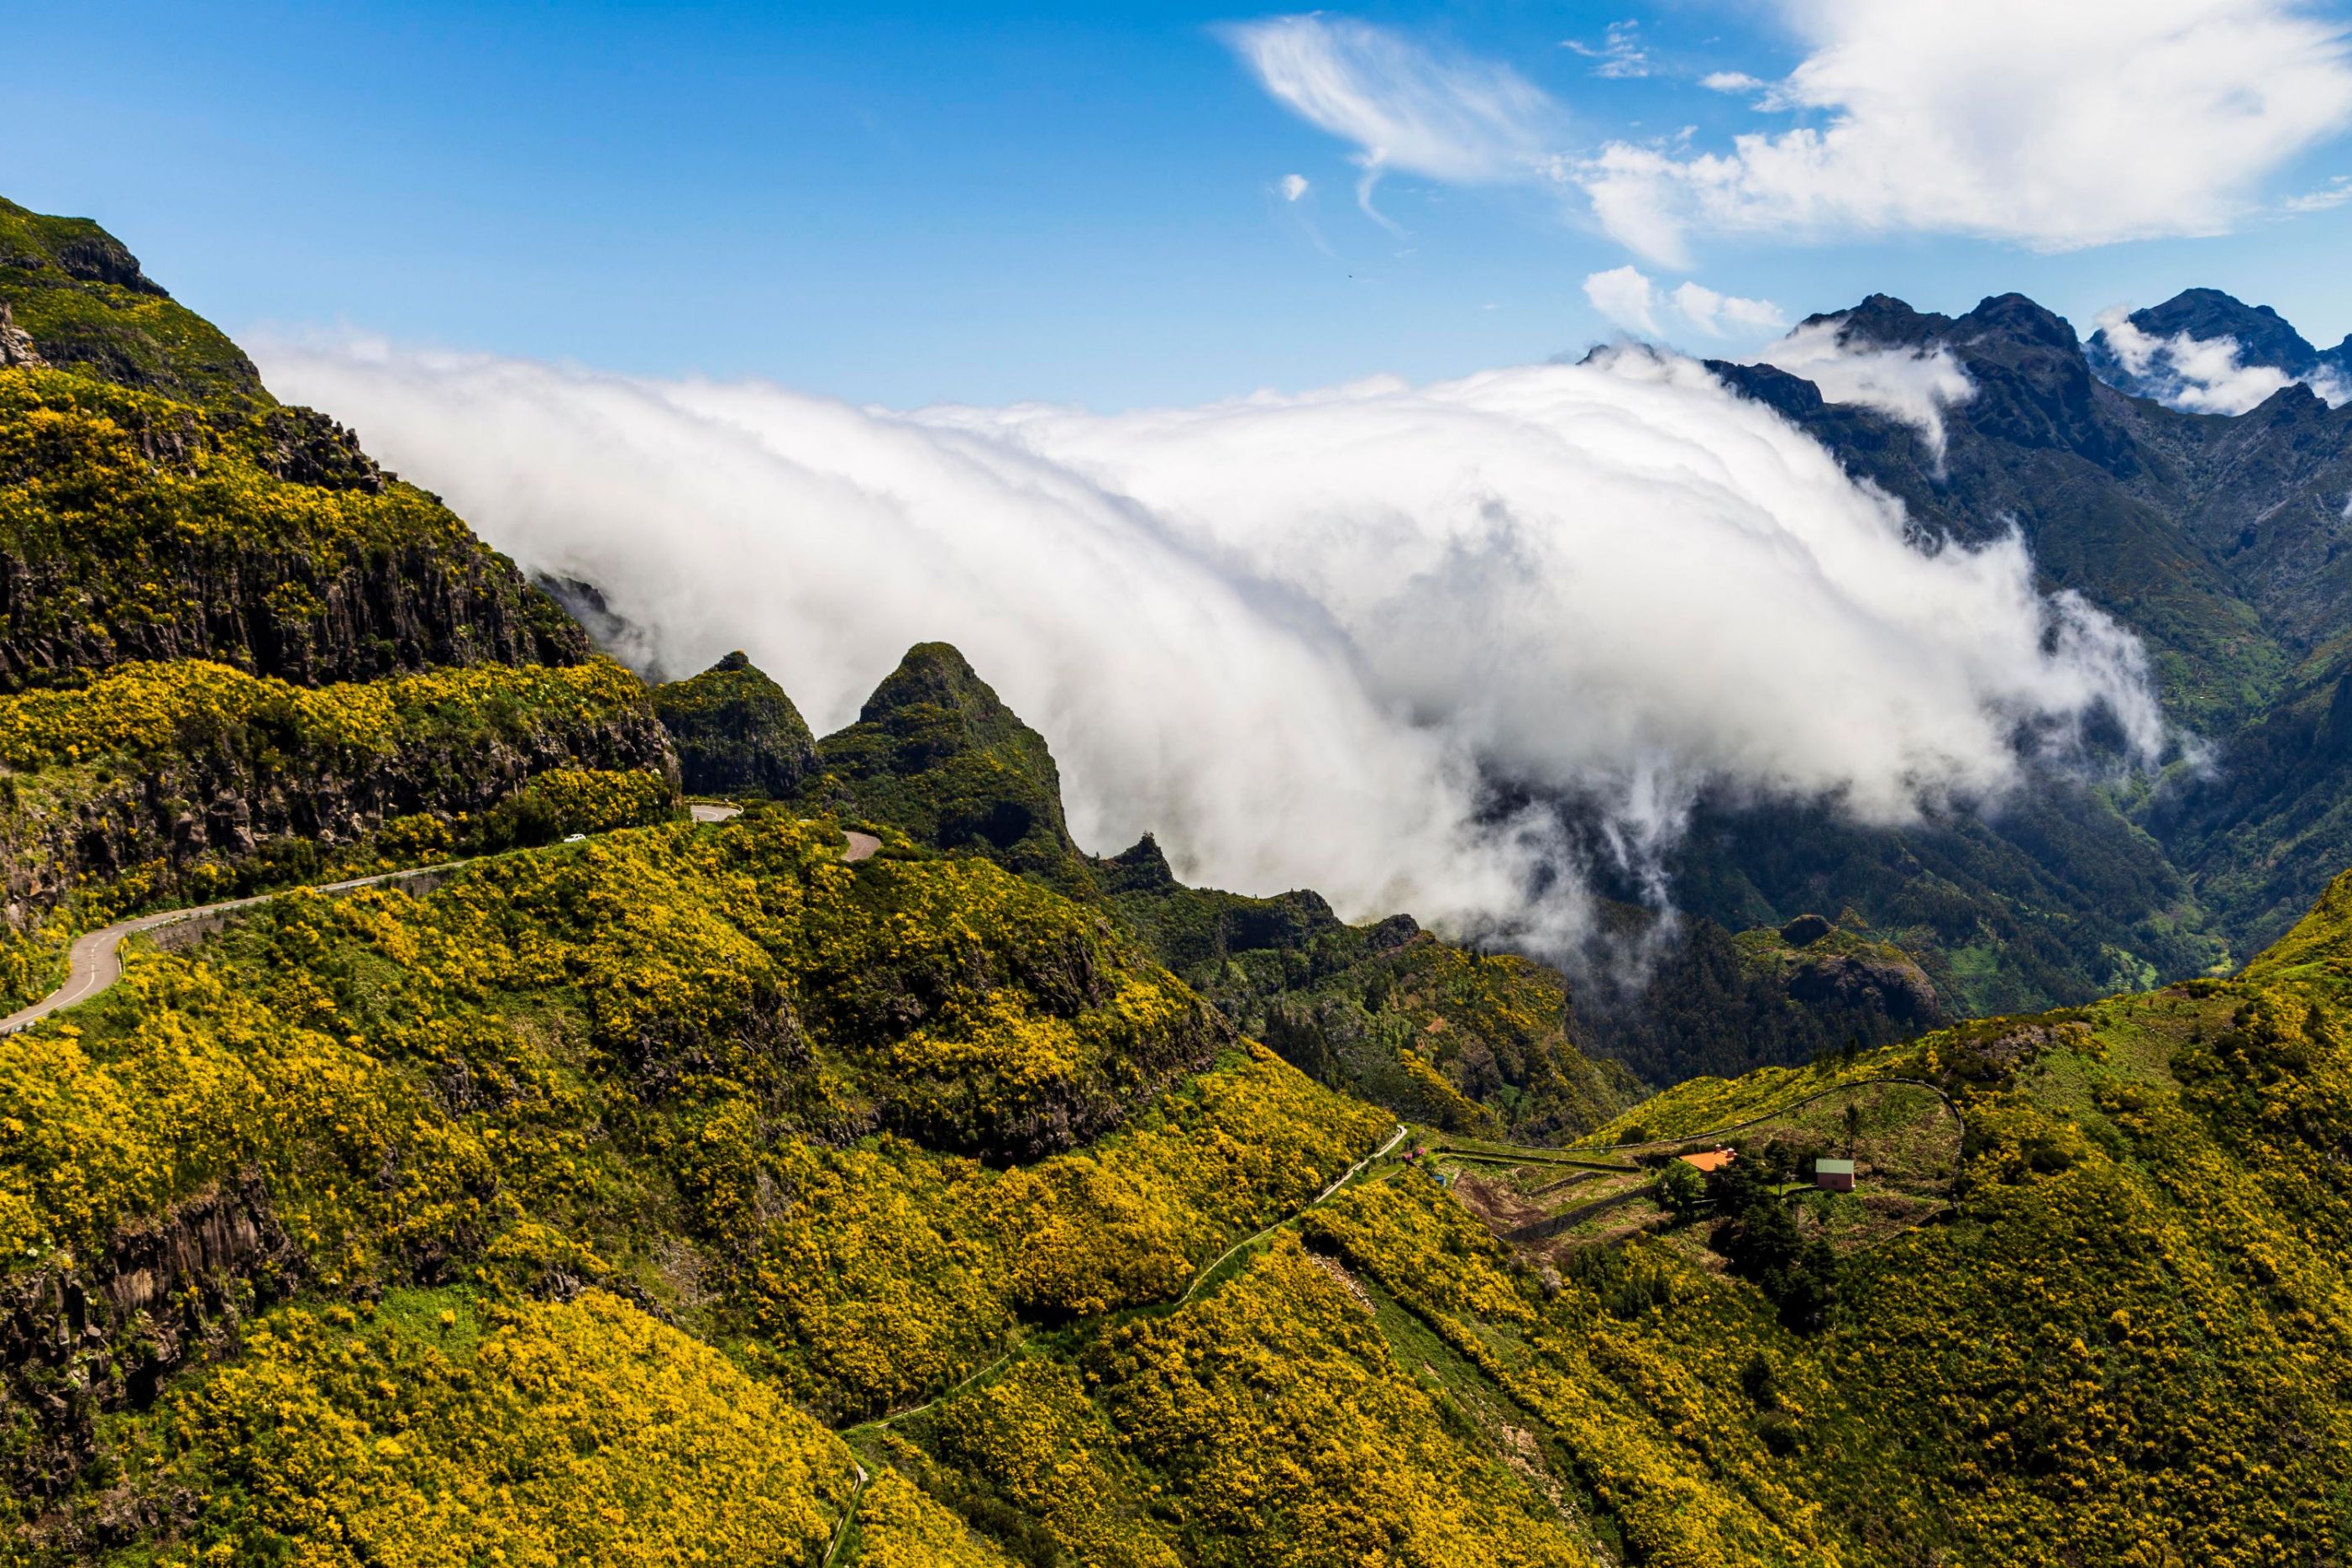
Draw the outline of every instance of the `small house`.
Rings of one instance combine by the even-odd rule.
[[[1840,1192],[1853,1191],[1855,1177],[1855,1161],[1849,1159],[1819,1158],[1814,1163],[1814,1182],[1818,1188]]]
[[[1736,1160],[1736,1151],[1728,1149],[1717,1149],[1710,1151],[1686,1154],[1678,1156],[1682,1162],[1692,1166],[1703,1173],[1711,1173],[1727,1166]]]

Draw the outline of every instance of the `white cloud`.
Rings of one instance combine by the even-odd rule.
[[[1279,189],[1286,201],[1295,203],[1301,199],[1310,189],[1309,182],[1303,176],[1294,172],[1284,176],[1279,183]]]
[[[2292,197],[2283,204],[2284,210],[2291,213],[2301,214],[2330,210],[2352,201],[2352,175],[2341,175],[2332,178],[2324,187]]]
[[[2066,728],[2107,702],[2145,747],[2161,729],[2136,643],[2079,602],[2040,597],[2023,545],[1912,549],[1895,505],[1851,483],[1828,454],[1763,406],[1731,394],[1695,363],[1633,350],[1416,387],[1395,380],[1111,417],[1040,407],[887,413],[753,383],[642,381],[492,358],[272,347],[262,355],[273,388],[355,423],[383,459],[442,493],[497,546],[528,564],[593,580],[684,670],[739,645],[783,683],[820,729],[843,723],[911,642],[950,639],[1055,747],[1080,843],[1107,852],[1154,829],[1188,878],[1256,892],[1318,886],[1353,917],[1405,908],[1448,925],[1570,938],[1587,907],[1572,873],[1538,899],[1528,878],[1549,847],[1533,819],[1485,820],[1479,781],[1493,775],[1608,801],[1623,841],[1655,850],[1704,785],[1837,801],[1864,821],[1902,821],[1923,799],[1992,796],[2021,777],[2011,737],[2022,724]]]
[[[1943,345],[1926,351],[1853,343],[1845,340],[1841,320],[1835,319],[1801,326],[1756,356],[1755,360],[1812,382],[1827,402],[1865,405],[1916,427],[1927,440],[1935,465],[1940,471],[1948,443],[1942,410],[1973,397],[1975,389],[1964,368]]]
[[[1591,305],[1607,319],[1622,329],[1653,339],[1662,336],[1655,316],[1659,296],[1650,278],[1631,265],[1588,275],[1582,287]]]
[[[1595,46],[1573,39],[1564,41],[1563,47],[1577,54],[1596,62],[1591,74],[1608,79],[1640,79],[1651,75],[1650,58],[1639,41],[1639,22],[1625,19],[1607,26],[1601,43]]]
[[[1685,281],[1674,291],[1673,298],[1679,312],[1696,328],[1711,336],[1748,335],[1784,329],[1788,321],[1780,308],[1771,301],[1721,295],[1693,281]]]
[[[1270,94],[1309,122],[1357,147],[1356,162],[1364,172],[1358,197],[1371,216],[1370,192],[1383,172],[1396,169],[1456,183],[1486,183],[1529,178],[1549,162],[1559,111],[1549,99],[1504,65],[1434,53],[1390,30],[1318,14],[1274,18],[1229,27],[1224,36]]]
[[[2255,203],[2261,184],[2291,157],[2352,125],[2352,81],[2343,26],[2298,0],[1781,0],[1782,10],[1812,51],[1772,93],[1774,106],[1819,112],[1823,124],[1736,138],[1729,152],[1685,154],[1679,148],[1612,141],[1579,173],[1609,232],[1636,250],[1668,265],[1685,265],[1690,232],[1765,233],[1800,237],[1916,231],[1970,235],[2057,250],[2145,236],[2219,233]]]
[[[1763,89],[1767,84],[1761,79],[1743,72],[1732,71],[1718,71],[1701,78],[1701,86],[1710,90],[1727,93],[1743,93]]]
[[[1665,335],[1660,324],[1661,313],[1669,304],[1688,325],[1709,337],[1747,336],[1780,329],[1787,324],[1780,309],[1770,301],[1722,295],[1694,281],[1685,281],[1670,292],[1663,290],[1647,276],[1631,265],[1589,275],[1582,285],[1587,298],[1596,310],[1622,330],[1653,340]]]
[[[2298,380],[2306,379],[2315,393],[2335,407],[2352,400],[2352,388],[2326,368],[2308,378],[2299,378],[2273,366],[2242,364],[2241,344],[2232,337],[2200,340],[2185,333],[2162,337],[2147,332],[2131,322],[2127,308],[2118,306],[2102,313],[2097,319],[2100,334],[2122,368],[2158,400],[2188,412],[2236,415],[2252,410]]]

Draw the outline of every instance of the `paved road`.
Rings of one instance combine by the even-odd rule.
[[[0,1020],[0,1034],[13,1033],[55,1012],[78,1004],[104,991],[121,977],[120,943],[131,935],[247,908],[284,894],[273,893],[184,909],[162,912],[121,921],[77,937],[68,953],[68,978],[58,991]],[[313,891],[332,894],[446,873],[471,862],[458,861],[433,866],[351,879],[317,886]]]
[[[882,846],[879,838],[864,832],[845,830],[847,847],[842,858],[846,863],[855,863],[871,858]],[[689,806],[693,821],[706,824],[721,823],[740,815],[742,808],[737,805],[698,802]]]
[[[68,953],[68,977],[58,990],[0,1020],[0,1036],[16,1031],[103,992],[121,977],[120,944],[130,936],[251,907],[296,890],[280,891],[184,909],[156,913],[121,921],[77,937]],[[317,886],[310,891],[335,894],[446,873],[474,862],[468,858],[426,867],[353,878]],[[882,846],[877,837],[848,831],[843,861],[853,863],[871,857]],[[695,803],[689,810],[697,823],[721,823],[741,813],[738,806]]]

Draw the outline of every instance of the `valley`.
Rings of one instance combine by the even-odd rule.
[[[1768,402],[1956,549],[2018,523],[2043,571],[2145,638],[2176,736],[2150,769],[2109,735],[2042,736],[2016,795],[1872,827],[1822,801],[1708,799],[1669,858],[1674,904],[1616,883],[1595,935],[1647,958],[1619,977],[1324,898],[1187,886],[1153,835],[1110,854],[1075,837],[1055,750],[951,644],[918,642],[829,735],[744,653],[661,681],[590,583],[534,578],[324,415],[278,404],[248,361],[94,225],[0,204],[0,864],[8,887],[0,962],[0,1563],[611,1563],[1265,1565],[2328,1563],[2352,1546],[2352,840],[2336,855],[2338,590],[2321,501],[2351,486],[2346,418],[2296,384],[2241,415],[2185,414],[2105,382],[2067,323],[2013,296],[1948,319],[1876,298],[1838,321],[1870,351],[1949,351],[1974,382],[1932,457],[1915,426],[1761,366],[1717,365],[1725,396]],[[2270,496],[2242,525],[2218,496]]]

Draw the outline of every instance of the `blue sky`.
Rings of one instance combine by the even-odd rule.
[[[322,327],[649,374],[755,375],[862,402],[1171,403],[1391,372],[1423,379],[1570,352],[1614,330],[1587,298],[1587,277],[1633,265],[1664,291],[1687,280],[1799,317],[1883,290],[1944,310],[2015,287],[2075,318],[2208,283],[2276,307],[2323,344],[2352,332],[2352,204],[2326,204],[2332,181],[2352,172],[2340,74],[2297,28],[2340,28],[2343,8],[2266,0],[2162,0],[2079,7],[2084,34],[2019,39],[2006,1],[1945,11],[1982,36],[1890,42],[1851,0],[1539,6],[1497,2],[1443,7],[1367,5],[1297,24],[1278,40],[1319,78],[1286,97],[1248,42],[1269,13],[1184,5],[139,5],[0,8],[14,65],[0,79],[0,193],[37,209],[98,216],[184,299],[238,334]],[[1371,150],[1349,119],[1367,84],[1412,96],[1500,92],[1507,111],[1470,127],[1498,145]],[[1875,113],[1866,134],[1797,181],[1764,157],[1698,178],[1700,156]],[[2216,77],[2184,88],[2162,38],[2107,44],[2118,18],[2170,9],[2235,31],[2182,50]],[[1674,213],[1669,236],[1594,210],[1604,150],[1628,148],[1637,206]],[[1700,85],[1721,72],[1776,84],[1811,59],[1812,102]],[[1718,341],[1664,312],[1660,333],[1709,352],[1752,346],[1754,335]],[[2040,120],[2035,92],[2095,106],[2088,124]],[[2016,87],[2020,64],[2056,58],[2074,75]],[[1926,100],[1945,116],[1895,123],[1885,105]],[[2122,237],[2170,226],[2227,227],[2221,235]],[[1368,163],[1382,169],[1367,214],[1355,193]],[[2036,197],[2021,172],[2067,175]],[[2179,113],[2135,83],[2185,96]],[[2029,28],[2064,7],[2021,6]]]

